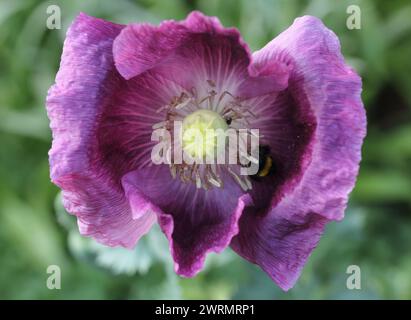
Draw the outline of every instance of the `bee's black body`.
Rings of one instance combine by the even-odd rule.
[[[259,148],[258,166],[258,170],[256,174],[250,176],[252,179],[257,180],[261,179],[265,177],[270,176],[274,173],[274,169],[273,160],[269,146],[265,145],[260,145]],[[248,167],[252,164],[250,163],[246,166]]]

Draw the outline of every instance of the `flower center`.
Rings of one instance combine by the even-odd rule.
[[[227,150],[229,156],[233,146],[236,153],[237,143],[230,145],[226,130],[231,129],[237,133],[240,129],[249,127],[251,119],[256,117],[244,103],[242,98],[234,95],[227,90],[219,88],[213,80],[206,80],[206,95],[199,96],[195,87],[188,90],[184,90],[178,95],[172,97],[171,102],[159,108],[156,112],[165,114],[164,120],[153,125],[153,129],[164,129],[173,133],[175,121],[182,121],[181,135],[183,141],[171,141],[165,154],[173,154],[172,149],[177,146],[182,148],[187,155],[192,158],[187,161],[169,163],[171,176],[179,179],[184,183],[194,183],[197,188],[209,189],[215,187],[224,188],[223,176],[230,175],[239,186],[245,191],[252,189],[252,185],[249,176],[238,174],[239,164],[221,163],[217,161],[220,155],[225,156]]]
[[[183,149],[192,157],[196,159],[213,158],[225,150],[226,140],[226,132],[228,126],[224,118],[220,116],[217,112],[206,109],[201,109],[191,113],[184,118],[183,123],[183,133],[182,137]]]

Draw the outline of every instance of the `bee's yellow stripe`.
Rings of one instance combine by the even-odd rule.
[[[266,156],[268,157],[265,160],[264,166],[263,168],[258,174],[259,177],[264,177],[268,175],[272,166],[273,162],[272,163],[272,158],[270,156]]]

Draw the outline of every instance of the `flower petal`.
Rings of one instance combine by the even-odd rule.
[[[157,217],[153,211],[148,208],[142,208],[137,216],[135,213],[135,208],[138,204],[135,200],[129,201],[124,195],[122,191],[115,188],[107,181],[98,177],[87,177],[73,174],[58,178],[55,183],[61,187],[63,191],[63,203],[67,211],[77,216],[80,233],[83,235],[92,237],[102,244],[110,246],[122,246],[131,249],[135,246],[139,239],[150,230],[153,224],[157,221]]]
[[[326,28],[320,20],[314,17],[306,16],[296,20],[292,26],[272,41],[266,47],[255,53],[254,58],[257,63],[268,62],[272,59],[291,58],[288,63],[293,63],[293,73],[290,78],[291,93],[300,106],[308,105],[316,120],[316,130],[314,134],[314,138],[311,161],[304,174],[303,179],[296,190],[291,190],[293,199],[305,200],[310,206],[311,211],[316,212],[330,219],[342,219],[348,196],[354,186],[359,167],[362,142],[366,132],[366,123],[365,112],[361,99],[361,79],[351,68],[346,65],[340,51],[340,47],[338,39],[333,32]]]
[[[247,45],[241,38],[239,31],[234,28],[224,28],[216,17],[207,17],[198,12],[193,12],[183,22],[166,21],[157,26],[146,24],[134,24],[126,27],[116,39],[114,43],[114,57],[116,66],[121,75],[126,79],[130,79],[152,69],[189,90],[193,87],[200,91],[197,93],[201,96],[207,93],[207,80],[211,80],[218,91],[228,90],[232,93],[238,91],[248,97],[256,95],[286,89],[289,71],[280,61],[269,68],[255,65],[248,71],[251,56]]]
[[[48,115],[50,119],[50,125],[53,135],[53,144],[49,154],[52,180],[68,173],[85,171],[90,164],[89,149],[93,142],[97,116],[101,113],[104,107],[104,99],[111,94],[111,90],[115,87],[116,77],[112,55],[112,43],[123,27],[100,19],[93,18],[81,13],[69,28],[65,42],[59,71],[56,77],[56,82],[49,90],[46,103]]]
[[[284,90],[288,87],[289,76],[292,71],[292,67],[282,61],[276,61],[274,60],[260,65],[254,61],[248,68],[249,77],[246,77],[238,89],[238,95],[246,99],[260,96],[272,93],[277,93]]]
[[[156,219],[154,214],[144,214],[134,218],[129,203],[118,187],[103,170],[95,165],[94,160],[97,150],[96,132],[102,112],[110,103],[112,92],[122,80],[115,69],[112,54],[112,43],[123,27],[103,20],[90,17],[81,13],[69,28],[64,46],[60,68],[56,78],[56,83],[50,88],[47,99],[47,109],[53,135],[53,143],[49,155],[51,171],[51,180],[63,190],[64,205],[69,212],[77,216],[81,234],[92,236],[99,241],[110,246],[121,245],[127,247],[133,247],[140,237],[147,232]]]
[[[231,55],[234,55],[237,60],[245,60],[247,66],[250,55],[248,47],[242,40],[238,31],[233,28],[224,28],[220,23],[217,18],[205,16],[199,12],[192,12],[185,21],[179,22],[172,20],[162,22],[159,26],[144,24],[133,24],[126,27],[116,39],[114,43],[114,55],[115,63],[117,68],[124,78],[129,79],[162,64],[168,64],[171,69],[173,64],[178,63],[181,68],[179,71],[185,70],[190,71],[186,74],[192,73],[192,69],[188,66],[195,63],[189,61],[199,62],[199,67],[205,63],[195,60],[196,55],[214,55],[217,60],[217,55],[221,54],[219,66],[225,69],[232,59]],[[216,49],[220,45],[222,45],[221,52],[213,52],[212,49]],[[177,53],[175,52],[185,46],[186,51]],[[176,55],[180,55],[179,56],[176,62]],[[192,52],[186,52],[191,48]],[[194,52],[197,48],[199,52]],[[223,59],[227,61],[220,61]]]
[[[261,136],[260,141],[260,145],[269,147],[272,163],[271,174],[264,178],[253,181],[253,188],[250,192],[257,206],[256,210],[268,210],[270,206],[276,205],[283,197],[288,192],[300,181],[307,167],[311,160],[311,148],[316,127],[316,120],[313,114],[309,109],[309,106],[297,101],[293,98],[291,87],[279,93],[265,95],[246,100],[244,103],[250,106],[250,109],[255,116],[250,122],[250,127],[254,128],[258,128]]]
[[[176,272],[183,276],[192,277],[202,269],[207,252],[220,252],[229,245],[232,238],[238,231],[238,221],[245,206],[250,205],[252,199],[246,194],[242,194],[241,189],[227,178],[224,188],[217,190],[216,188],[206,191],[202,189],[196,189],[195,184],[182,184],[181,181],[172,179],[168,166],[164,165],[157,166],[131,172],[123,177],[123,186],[129,196],[133,198],[143,212],[148,208],[157,214],[159,223],[170,244],[170,249],[174,259]],[[136,216],[140,215],[136,210]]]
[[[288,290],[293,287],[299,276],[306,261],[317,244],[328,220],[320,215],[313,213],[307,213],[303,215],[285,218],[280,215],[272,214],[264,217],[256,215],[254,210],[249,209],[245,211],[240,221],[240,234],[233,239],[231,247],[244,258],[251,262],[259,265],[272,279],[280,287],[284,290]]]
[[[346,65],[340,52],[340,47],[337,37],[316,18],[307,16],[296,20],[292,26],[270,42],[267,46],[253,54],[253,63],[261,65],[279,61],[291,66],[288,91],[299,107],[312,113],[315,119],[315,130],[305,153],[300,158],[305,162],[304,169],[294,182],[286,185],[279,200],[273,203],[268,212],[260,212],[261,216],[252,223],[255,212],[244,212],[239,233],[231,245],[240,255],[253,262],[258,264],[285,290],[289,289],[295,282],[308,256],[318,240],[324,225],[329,219],[342,220],[349,194],[354,187],[361,157],[361,146],[366,130],[366,122],[365,113],[361,99],[361,81],[358,75]]]
[[[112,94],[110,105],[101,114],[99,124],[95,134],[97,139],[98,151],[93,162],[100,167],[104,167],[106,172],[120,185],[122,177],[127,173],[136,169],[144,167],[152,163],[151,152],[157,142],[151,140],[154,125],[163,122],[165,118],[165,111],[159,112],[161,108],[169,104],[174,96],[179,96],[183,89],[172,82],[150,71],[128,80],[122,80],[121,85]]]

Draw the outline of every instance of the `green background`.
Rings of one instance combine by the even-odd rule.
[[[0,298],[7,299],[81,299],[202,298],[227,299],[231,298],[256,299],[346,299],[411,299],[411,5],[409,1],[333,1],[217,0],[61,1],[0,0]],[[368,117],[368,134],[363,149],[363,160],[357,186],[352,194],[346,216],[342,222],[329,224],[319,245],[309,260],[297,285],[287,293],[283,293],[258,267],[244,261],[228,249],[222,254],[208,256],[205,270],[193,279],[182,279],[174,274],[165,239],[156,227],[133,252],[117,248],[105,248],[88,239],[80,237],[72,217],[66,214],[60,205],[58,189],[50,183],[47,154],[50,147],[51,137],[44,105],[47,90],[53,82],[59,63],[65,31],[79,11],[121,23],[148,21],[157,23],[164,19],[183,19],[192,9],[199,9],[209,15],[217,15],[225,25],[238,27],[253,51],[258,49],[291,24],[295,17],[305,14],[317,15],[339,36],[344,54],[349,64],[356,68],[363,78],[363,98]],[[46,7],[51,4],[60,5],[62,15],[62,30],[46,29]],[[46,288],[47,265],[60,265],[62,273],[61,290],[50,290]],[[346,26],[348,4],[360,5],[362,29],[349,31]],[[361,290],[348,290],[346,269],[350,264],[361,267]]]

